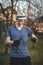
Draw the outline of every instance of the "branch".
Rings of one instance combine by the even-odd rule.
[[[7,17],[4,12],[4,9],[1,3],[0,4],[1,10],[4,16],[7,18]]]

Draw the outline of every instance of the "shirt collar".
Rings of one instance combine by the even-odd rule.
[[[20,30],[21,30],[23,26],[22,24],[19,28],[16,24],[17,29]]]

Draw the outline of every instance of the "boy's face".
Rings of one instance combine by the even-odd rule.
[[[24,24],[24,20],[22,19],[17,19],[17,24],[22,25]]]

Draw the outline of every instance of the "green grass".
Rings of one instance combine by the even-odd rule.
[[[43,37],[41,36],[36,36],[38,37],[38,41],[39,42],[35,43],[34,48],[32,48],[32,42],[30,40],[29,46],[28,44],[29,48],[30,55],[31,57],[32,65],[43,65]]]
[[[36,42],[33,49],[32,44],[33,43],[29,40],[28,44],[29,42],[28,47],[29,50],[32,63],[32,65],[43,65],[43,36],[37,35],[38,39],[38,40],[37,44]],[[5,55],[4,53],[5,51],[5,46],[4,42],[5,38],[2,38],[0,44],[0,65],[9,65],[10,56],[9,55]],[[2,42],[2,40],[3,40],[3,41]]]

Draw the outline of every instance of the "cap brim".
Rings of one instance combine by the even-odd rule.
[[[25,18],[17,18],[20,19],[27,19]]]
[[[26,19],[26,16],[16,16],[17,19]]]

